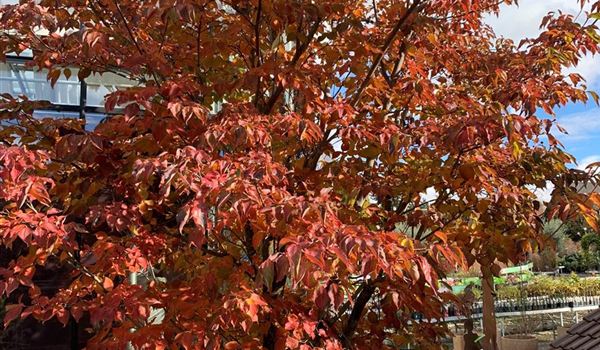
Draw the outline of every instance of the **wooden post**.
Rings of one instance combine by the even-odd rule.
[[[138,281],[137,277],[138,277],[136,272],[130,272],[128,278],[130,284],[133,285],[137,285]],[[126,350],[134,350],[134,348],[130,341],[126,346]],[[135,332],[135,328],[131,328],[130,331],[131,333]]]
[[[495,316],[494,293],[494,287],[493,274],[490,267],[492,263],[482,263],[481,267],[482,277],[483,305],[483,313],[482,317],[483,321],[483,330],[484,334],[483,345],[483,350],[498,350],[497,343],[497,326]]]
[[[560,312],[560,323],[561,327],[564,327],[564,321],[563,312]]]

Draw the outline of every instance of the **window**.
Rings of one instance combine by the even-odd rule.
[[[78,68],[71,68],[72,75],[68,78],[62,73],[53,88],[47,78],[47,71],[27,67],[26,62],[31,59],[29,55],[7,57],[7,63],[0,63],[0,93],[8,93],[15,97],[23,95],[32,100],[41,100],[48,101],[53,105],[49,110],[35,111],[33,116],[40,117],[73,118],[79,118],[85,111],[86,129],[91,130],[103,119],[107,116],[104,110],[104,99],[107,94],[122,88],[133,86],[134,82],[117,75],[110,73],[92,75],[85,79],[83,87],[77,76]],[[82,99],[82,87],[86,97],[84,106]]]
[[[37,110],[32,114],[36,118],[79,118],[80,116],[79,112],[69,111],[42,110]],[[93,130],[103,119],[107,118],[107,115],[102,113],[86,113],[85,116],[86,120],[86,124],[85,129],[89,131]]]
[[[63,74],[52,89],[46,78],[46,73],[43,71],[35,71],[31,69],[26,69],[23,64],[10,63],[0,64],[0,91],[3,93],[9,93],[14,96],[24,95],[33,100],[47,100],[54,104],[65,105],[79,105],[80,91],[80,85],[77,80],[77,76],[72,76],[68,80]]]

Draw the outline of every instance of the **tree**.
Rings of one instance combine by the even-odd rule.
[[[553,13],[543,19],[541,36],[519,43],[496,38],[481,16],[499,11],[499,0],[326,1],[78,0],[41,0],[6,6],[0,10],[0,48],[3,53],[33,50],[31,66],[46,70],[51,84],[77,66],[81,81],[93,74],[115,73],[138,83],[107,95],[106,110],[123,110],[87,132],[81,120],[32,118],[32,111],[42,104],[22,97],[3,95],[0,104],[2,127],[0,153],[1,243],[10,258],[1,268],[0,293],[9,298],[4,324],[20,317],[67,320],[88,317],[94,329],[88,348],[183,348],[187,349],[286,348],[366,349],[410,342],[435,349],[448,328],[426,320],[443,318],[443,306],[456,300],[438,282],[448,271],[479,261],[489,276],[498,270],[497,262],[517,262],[536,247],[543,231],[543,220],[581,215],[591,222],[600,196],[579,194],[576,187],[590,175],[566,166],[573,161],[554,135],[553,109],[572,101],[598,100],[578,73],[563,74],[563,68],[576,65],[582,54],[598,52],[598,1],[591,5],[590,20],[580,23],[567,14]],[[41,294],[35,275],[50,263],[71,268],[71,279],[53,295]],[[544,188],[548,180],[556,187],[543,214],[531,188]],[[145,271],[151,276],[147,287],[128,283],[127,274]],[[164,319],[158,324],[148,318],[152,309],[165,309]],[[495,344],[488,317],[486,323],[488,349]],[[411,319],[418,312],[424,321]],[[209,107],[223,103],[221,111]]]
[[[576,242],[581,240],[588,230],[591,230],[589,225],[586,222],[586,221],[580,218],[576,218],[578,219],[567,221],[564,226],[567,236],[571,239]]]

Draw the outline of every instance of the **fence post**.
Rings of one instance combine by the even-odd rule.
[[[560,312],[560,323],[561,327],[564,327],[564,321],[563,312]]]
[[[137,273],[135,272],[130,272],[128,277],[130,285],[136,285],[137,283]],[[130,341],[127,345],[126,350],[134,350],[134,348]],[[131,328],[130,331],[132,334],[135,330],[135,328]]]

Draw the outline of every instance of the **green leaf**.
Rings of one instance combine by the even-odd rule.
[[[589,14],[589,18],[592,19],[600,20],[600,12],[596,13],[591,13]]]

